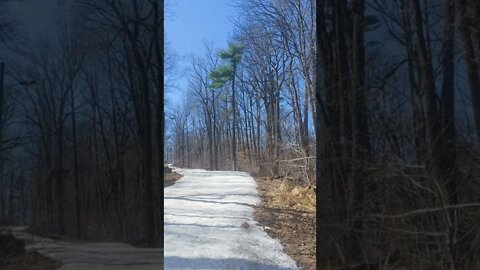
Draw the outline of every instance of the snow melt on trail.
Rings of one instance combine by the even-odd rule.
[[[28,227],[9,227],[7,228],[0,228],[0,232],[3,231],[14,234],[18,239],[22,239],[27,242],[26,249],[29,251],[34,251],[52,259],[56,260],[62,264],[59,270],[156,270],[163,269],[162,252],[161,248],[137,248],[127,244],[121,243],[100,243],[78,242],[72,242],[49,239],[32,235],[27,232]]]
[[[294,260],[284,253],[280,242],[271,238],[257,225],[253,218],[253,206],[259,203],[254,179],[244,172],[216,171],[209,171],[197,169],[181,169],[175,168],[173,170],[185,176],[172,186],[165,188],[164,245],[164,265],[166,270],[190,269],[255,270],[293,270],[298,269]]]

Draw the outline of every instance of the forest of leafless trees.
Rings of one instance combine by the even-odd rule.
[[[163,161],[163,2],[151,0],[118,1],[102,0],[55,1],[54,22],[47,33],[41,33],[34,37],[24,36],[21,24],[8,14],[2,14],[2,76],[0,98],[0,221],[5,224],[26,224],[36,233],[56,237],[66,237],[90,240],[121,240],[140,245],[152,246],[163,245],[163,185],[161,176]]]
[[[473,0],[397,0],[353,0],[345,1],[271,0],[267,1],[247,0],[238,4],[241,16],[235,22],[235,30],[228,48],[215,48],[206,42],[204,55],[191,58],[188,91],[184,105],[167,112],[166,159],[180,166],[245,171],[311,183],[317,181],[317,263],[324,269],[347,267],[362,269],[454,269],[478,269],[480,264],[477,254],[480,250],[478,152],[480,133],[480,59],[480,2]],[[228,56],[238,48],[239,61],[234,63]]]
[[[189,58],[188,87],[183,104],[163,108],[164,71],[163,24],[163,2],[152,0],[76,0],[70,5],[58,0],[58,16],[48,34],[25,38],[14,18],[0,15],[0,224],[26,224],[37,234],[93,240],[121,240],[140,245],[163,245],[163,184],[161,178],[164,160],[182,167],[248,171],[253,175],[270,176],[317,186],[317,264],[323,269],[439,269],[459,270],[480,268],[480,181],[479,177],[480,107],[480,2],[476,0],[254,0],[234,1],[241,17],[234,19],[235,29],[227,47],[217,48],[206,41],[203,54]]]
[[[437,0],[433,1],[407,0],[390,1],[382,0],[321,1],[317,2],[317,98],[319,127],[317,131],[318,152],[317,161],[318,170],[317,249],[322,251],[317,259],[323,267],[356,266],[362,269],[478,269],[480,262],[477,255],[480,250],[478,149],[480,136],[478,79],[480,21],[478,17],[480,2],[473,0]]]
[[[316,105],[314,101],[315,1],[311,0],[266,1],[250,0],[237,2],[236,7],[242,15],[234,20],[235,30],[227,48],[215,48],[206,41],[204,47],[204,55],[199,55],[189,58],[188,87],[185,101],[182,105],[170,110],[166,106],[166,159],[179,166],[194,168],[208,168],[214,170],[240,170],[267,175],[289,177],[305,183],[314,183],[315,145],[314,126],[317,122],[315,116]]]

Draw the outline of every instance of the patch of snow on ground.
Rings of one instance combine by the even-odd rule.
[[[55,240],[36,236],[29,234],[26,227],[11,227],[13,228],[0,229],[7,232],[13,233],[17,238],[32,242],[25,247],[29,251],[35,251],[45,256],[56,260],[63,263],[59,270],[157,270],[162,269],[162,250],[159,248],[137,248],[124,243],[104,243],[72,242]]]
[[[183,169],[175,168],[173,170],[185,176],[173,185],[165,188],[164,243],[164,265],[166,270],[210,269],[261,270],[294,270],[298,269],[295,261],[285,254],[279,241],[272,238],[255,223],[253,216],[253,206],[260,202],[257,192],[255,180],[246,173],[226,171],[209,171],[197,169]]]

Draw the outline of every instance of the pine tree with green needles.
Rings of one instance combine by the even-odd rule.
[[[228,63],[219,67],[211,72],[209,76],[212,81],[211,87],[214,89],[218,89],[223,87],[228,81],[232,80],[232,105],[233,109],[232,126],[232,152],[233,170],[236,171],[237,169],[236,146],[236,110],[235,87],[235,82],[236,68],[238,63],[240,62],[244,47],[243,45],[239,45],[231,43],[228,44],[228,49],[219,51],[219,57],[229,62]]]

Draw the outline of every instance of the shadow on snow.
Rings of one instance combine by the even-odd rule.
[[[165,269],[224,269],[247,270],[294,270],[294,268],[286,267],[279,267],[272,264],[255,262],[243,259],[235,258],[222,259],[204,258],[186,258],[174,256],[168,256],[164,258]]]

